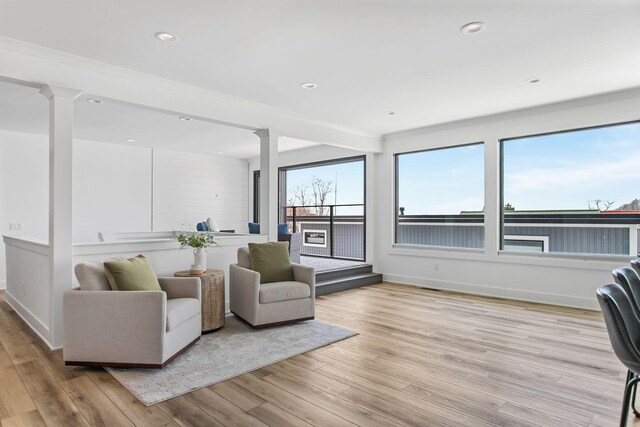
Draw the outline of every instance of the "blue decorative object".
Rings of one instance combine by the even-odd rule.
[[[278,231],[277,231],[279,235],[284,234],[288,234],[288,224],[284,223],[280,223],[282,224],[278,224]]]
[[[196,229],[197,227],[197,231],[203,232],[208,231],[208,229],[206,223],[207,222],[200,222],[202,223],[198,223]]]
[[[249,233],[252,234],[260,234],[260,224],[256,223],[248,223]]]

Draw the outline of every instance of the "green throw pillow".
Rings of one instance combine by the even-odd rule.
[[[156,275],[148,261],[142,254],[135,257],[121,260],[109,261],[104,262],[105,273],[111,286],[112,290],[127,291],[162,291]]]
[[[260,282],[265,283],[285,281],[293,281],[293,273],[289,257],[289,242],[269,242],[267,243],[248,243],[249,248],[251,267],[252,270],[260,273]]]

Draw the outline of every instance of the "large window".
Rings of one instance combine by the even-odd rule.
[[[482,143],[425,151],[400,154],[395,155],[396,169],[396,227],[395,240],[397,244],[476,249],[484,249],[484,148]]]
[[[607,255],[638,255],[638,226],[640,219],[640,122],[512,139],[502,140],[502,153],[503,251],[516,251]]]

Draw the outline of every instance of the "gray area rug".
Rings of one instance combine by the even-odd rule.
[[[332,343],[357,335],[357,332],[318,320],[312,320],[284,326],[256,330],[232,315],[227,315],[224,329],[202,336],[201,340],[163,369],[107,369],[114,377],[141,401],[147,405],[151,405],[243,374]]]

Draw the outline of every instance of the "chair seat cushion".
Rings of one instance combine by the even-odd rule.
[[[259,302],[262,304],[290,300],[301,299],[310,297],[310,288],[308,284],[300,282],[290,281],[286,281],[282,282],[278,282],[262,284],[260,285],[259,298]]]
[[[197,315],[200,311],[200,302],[194,298],[178,298],[167,300],[167,319],[166,330],[169,331],[178,327],[186,321]]]

